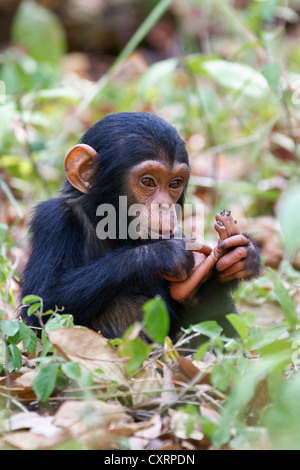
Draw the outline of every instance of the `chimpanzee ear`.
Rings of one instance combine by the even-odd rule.
[[[97,153],[92,147],[86,144],[78,144],[71,149],[67,155],[65,159],[65,172],[68,180],[74,188],[78,189],[82,193],[87,193],[90,186],[90,180],[93,175],[94,171],[94,164]]]

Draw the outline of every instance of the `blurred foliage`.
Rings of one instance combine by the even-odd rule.
[[[0,260],[1,318],[6,320],[7,310],[17,308],[17,267],[22,255],[15,247],[24,240],[23,216],[38,201],[54,195],[64,179],[63,162],[67,149],[75,144],[86,129],[109,112],[145,110],[159,114],[177,127],[185,140],[195,168],[199,165],[201,170],[194,172],[188,198],[204,197],[208,207],[207,232],[215,212],[226,207],[232,207],[248,217],[271,215],[281,228],[282,246],[287,260],[292,259],[300,250],[300,165],[300,92],[299,0],[232,1],[220,0],[153,1],[155,8],[106,74],[96,77],[84,76],[64,67],[67,56],[66,33],[59,19],[54,13],[31,1],[22,1],[15,15],[11,30],[11,44],[0,53],[0,78],[5,84],[6,96],[0,95]],[[298,339],[297,309],[288,290],[299,283],[299,275],[288,263],[280,266],[279,272],[268,271],[262,278],[241,287],[237,295],[238,300],[250,300],[258,305],[268,303],[280,305],[284,321],[264,330],[254,325],[253,315],[246,311],[241,318],[230,318],[239,335],[238,341],[224,344],[219,327],[211,324],[195,327],[193,331],[199,334],[208,333],[209,341],[197,353],[201,359],[208,350],[217,354],[211,378],[216,391],[227,394],[220,423],[216,426],[197,415],[212,442],[218,447],[230,441],[232,448],[256,448],[260,446],[262,430],[266,427],[272,445],[276,448],[299,448],[300,437],[298,396],[299,382],[298,362],[291,359]],[[176,34],[183,53],[149,64],[144,60],[142,48],[132,54],[168,7],[177,25]],[[19,354],[14,362],[17,340],[21,338],[19,327],[11,323],[12,334],[2,329],[2,341],[11,353],[9,372],[21,366]],[[259,409],[259,416],[251,423],[256,386],[267,379],[269,398],[268,407]],[[136,342],[124,345],[124,352],[136,360],[142,344]],[[156,341],[163,342],[162,335],[152,317],[148,327]],[[225,179],[220,177],[224,156],[228,168]],[[143,348],[145,358],[151,349]],[[54,365],[54,372],[58,375],[59,367]],[[293,372],[292,380],[285,379]],[[51,375],[51,386],[56,385]]]

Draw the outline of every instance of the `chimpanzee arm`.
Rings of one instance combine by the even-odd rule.
[[[25,271],[22,295],[34,294],[44,298],[44,310],[65,307],[66,312],[74,316],[76,323],[86,324],[96,315],[108,307],[111,302],[124,292],[128,292],[132,289],[141,286],[145,288],[157,285],[157,279],[164,273],[185,277],[190,274],[193,266],[193,254],[185,249],[185,243],[180,240],[159,240],[152,243],[140,244],[133,248],[126,246],[116,249],[101,257],[88,260],[84,259],[84,235],[81,225],[67,205],[60,199],[44,202],[37,208],[36,213],[31,225],[32,243],[32,252]],[[30,318],[27,323],[32,324],[37,323],[35,318]],[[26,319],[26,311],[22,317]]]

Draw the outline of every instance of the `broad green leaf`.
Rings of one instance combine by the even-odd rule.
[[[26,49],[27,53],[38,62],[43,63],[48,63],[54,66],[59,66],[59,62],[66,50],[66,42],[64,30],[58,18],[49,10],[32,1],[27,0],[22,2],[19,7],[15,16],[12,27],[12,37],[14,42]]]
[[[267,64],[266,64],[261,71],[264,76],[268,82],[269,85],[272,90],[277,91],[278,89],[279,81],[281,73],[281,66],[279,62],[271,62]]]
[[[232,423],[235,423],[235,420],[239,413],[253,397],[258,383],[268,375],[277,364],[277,356],[253,363],[248,363],[245,359],[242,372],[240,369],[241,365],[237,371],[234,382],[234,385],[224,406],[220,422],[218,427],[212,437],[212,441],[215,446],[220,447],[230,440],[231,436]],[[222,374],[220,369],[221,365],[219,367],[218,373]]]
[[[57,329],[69,327],[73,327],[74,325],[73,316],[69,314],[63,314],[63,315],[56,313],[52,318],[48,320],[45,326],[45,330],[48,335],[51,331],[52,331]],[[54,312],[50,311],[49,310],[48,314],[52,314]]]
[[[300,247],[300,219],[299,215],[300,199],[300,183],[289,186],[283,194],[278,205],[277,212],[284,238],[284,245],[286,249],[287,253],[293,256],[297,253]]]
[[[292,299],[289,293],[280,280],[276,273],[269,267],[269,272],[273,281],[274,285],[274,290],[278,300],[282,308],[282,311],[290,327],[294,329],[297,323],[297,315],[296,308]]]
[[[231,367],[233,375],[234,373],[233,377],[230,373],[230,368],[224,367],[223,365],[215,363],[211,375],[211,380],[214,386],[215,386],[221,391],[226,391],[230,383],[234,377],[235,375],[234,366],[232,365]]]
[[[288,326],[285,324],[280,324],[265,330],[261,338],[258,338],[256,342],[255,338],[253,344],[253,349],[258,350],[274,342],[283,335],[287,334]]]
[[[12,337],[16,335],[16,334],[19,330],[19,324],[21,323],[13,320],[8,320],[4,322],[4,331],[6,336],[8,337]]]
[[[275,450],[300,450],[300,419],[299,421],[300,411],[299,391],[300,383],[300,376],[299,371],[291,375],[291,377],[281,387],[278,392],[277,398],[270,404],[263,415],[263,425],[267,427],[268,431],[268,435]]]
[[[43,402],[47,401],[47,400],[51,395],[54,390],[56,383],[57,376],[59,368],[59,364],[53,363],[41,369],[34,379],[33,385],[33,389],[38,398]]]
[[[122,348],[121,355],[126,357],[129,356],[129,360],[126,369],[128,375],[132,375],[142,366],[143,362],[147,359],[152,348],[144,342],[141,338],[138,337],[132,340],[131,340]]]
[[[210,342],[208,341],[204,343],[198,348],[196,353],[195,354],[195,360],[202,360],[204,357],[210,346]]]
[[[23,343],[24,348],[31,354],[33,354],[36,348],[37,344],[37,338],[35,334],[29,326],[22,322],[19,322],[19,328],[21,339]]]
[[[169,74],[175,70],[178,64],[177,58],[167,59],[168,60],[158,62],[151,66],[148,70],[143,76],[140,81],[139,88],[140,93],[145,94],[149,88],[155,85],[162,79]]]
[[[240,337],[244,340],[248,338],[249,333],[249,329],[244,319],[240,316],[236,314],[229,314],[225,316],[235,329]]]
[[[156,342],[163,344],[166,336],[168,335],[170,325],[169,314],[164,302],[160,297],[156,297],[148,301],[143,307],[145,313],[143,322],[146,329],[152,339]]]
[[[243,63],[231,62],[223,60],[212,60],[210,61],[205,61],[202,65],[203,69],[215,80],[221,85],[226,88],[238,91],[249,97],[261,99],[267,97],[270,91],[266,78],[259,72],[255,70],[248,65]]]
[[[72,380],[76,380],[80,379],[81,375],[81,372],[79,363],[72,362],[68,362],[64,364],[63,364],[61,368],[65,375]]]
[[[33,92],[27,94],[22,97],[22,106],[27,107],[34,103],[48,101],[59,100],[60,102],[64,101],[75,104],[79,103],[81,97],[80,93],[76,90],[68,87],[63,87],[59,88],[55,88],[47,89],[40,90]]]
[[[194,325],[191,327],[191,331],[193,331],[199,333],[208,337],[212,339],[216,339],[220,336],[223,329],[223,328],[218,325],[216,321],[207,321]]]
[[[22,356],[21,352],[17,346],[13,344],[10,344],[7,348],[7,368],[9,373],[11,373],[16,369],[21,369],[22,367]]]
[[[41,305],[40,303],[36,303],[34,304],[33,304],[29,307],[27,311],[27,315],[30,316],[34,314],[40,310],[41,309]]]

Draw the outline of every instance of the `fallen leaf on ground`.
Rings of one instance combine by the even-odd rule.
[[[33,433],[38,434],[42,436],[48,437],[52,437],[57,435],[61,433],[61,429],[53,424],[54,417],[48,416],[42,416],[35,412],[22,412],[13,415],[6,419],[3,426],[4,432],[9,432],[22,429],[30,429]]]
[[[85,446],[90,449],[103,449],[111,446],[123,435],[132,435],[133,431],[130,427],[132,419],[126,412],[125,408],[121,405],[108,403],[98,400],[94,400],[89,402],[77,401],[70,401],[64,402],[54,416],[54,424],[59,427],[66,429],[70,433],[73,438]],[[123,430],[128,426],[127,431]]]
[[[104,373],[103,378],[107,378],[110,382],[115,381],[119,383],[127,382],[127,377],[125,371],[126,363],[119,358],[117,352],[109,342],[100,334],[88,329],[78,328],[63,328],[50,332],[49,336],[50,342],[56,347],[56,354],[60,354],[68,360],[79,363],[82,371],[93,371],[100,368]]]

